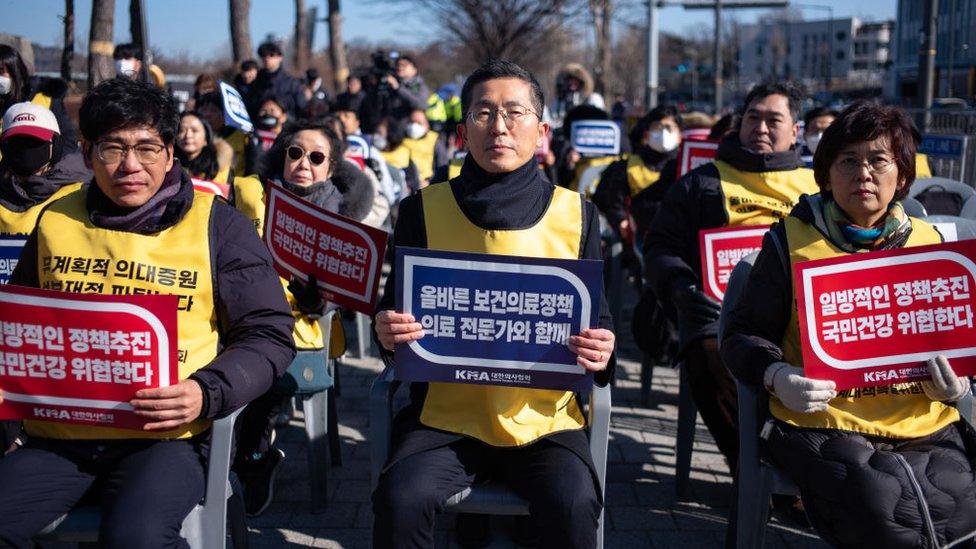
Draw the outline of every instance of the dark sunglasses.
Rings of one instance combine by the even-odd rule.
[[[328,158],[325,153],[318,151],[307,152],[299,146],[291,146],[286,149],[286,151],[288,158],[294,161],[300,161],[303,157],[307,156],[311,164],[315,166],[318,166],[324,163]]]

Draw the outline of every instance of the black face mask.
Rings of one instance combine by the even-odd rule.
[[[57,159],[55,155],[58,143],[51,143],[31,138],[13,137],[0,145],[0,150],[3,156],[3,163],[15,174],[26,178],[34,174],[47,164],[54,163]]]

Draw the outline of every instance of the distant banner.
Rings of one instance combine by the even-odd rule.
[[[581,155],[586,156],[612,156],[620,153],[620,128],[615,122],[603,120],[582,120],[573,122],[571,126],[571,147]]]
[[[592,384],[592,377],[577,362],[577,355],[566,346],[568,338],[598,324],[603,266],[600,261],[544,259],[437,251],[401,247],[397,249],[396,310],[412,314],[427,332],[421,340],[396,346],[396,377],[401,380],[452,382],[557,389],[583,390]]]
[[[976,240],[962,241],[804,262],[795,265],[794,274],[805,370],[810,377],[835,380],[839,390],[929,379],[924,361],[938,354],[947,355],[957,375],[976,374],[976,330],[972,313],[976,308],[976,262]]]
[[[122,296],[66,293],[7,285],[0,288],[0,387],[5,401],[0,406],[0,419],[31,419],[134,429],[140,429],[148,421],[135,415],[129,402],[138,390],[168,386],[178,382],[177,339],[177,295],[132,295]]]
[[[387,238],[386,232],[352,220],[319,207],[292,194],[275,184],[268,184],[264,239],[271,252],[276,270],[286,280],[297,277],[304,281],[312,273],[318,281],[319,289],[325,298],[341,306],[371,315],[374,311]]]
[[[769,229],[770,225],[755,225],[753,226],[725,227],[713,229],[701,230],[699,234],[701,259],[701,269],[703,281],[703,292],[719,301],[723,300],[731,273],[736,264],[744,257],[761,249],[763,237]]]
[[[694,169],[713,160],[717,154],[718,146],[718,142],[700,141],[684,140],[681,145],[679,157],[677,177],[679,178]]]
[[[195,190],[212,194],[219,196],[225,199],[229,199],[229,185],[224,184],[209,180],[196,178],[191,178]]]
[[[26,238],[22,237],[0,236],[0,285],[7,284],[13,272],[16,267],[23,248],[26,242]]]
[[[246,133],[251,133],[254,129],[253,123],[250,119],[246,106],[239,92],[232,85],[220,80],[219,85],[224,107],[224,120],[226,125],[237,128]]]

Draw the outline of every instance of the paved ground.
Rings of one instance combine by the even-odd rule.
[[[674,499],[675,443],[678,381],[676,371],[666,367],[655,368],[651,408],[639,406],[639,361],[636,348],[629,340],[629,325],[624,324],[619,352],[618,380],[614,390],[606,497],[606,547],[634,549],[649,547],[720,547],[723,543],[731,489],[729,470],[704,426],[699,421],[693,456],[690,494],[681,500]],[[344,358],[341,365],[341,395],[338,400],[339,433],[342,439],[342,466],[329,469],[328,508],[316,514],[311,507],[300,413],[288,427],[279,430],[279,445],[289,455],[278,480],[275,501],[263,516],[249,519],[251,547],[303,546],[356,548],[369,547],[372,516],[369,499],[368,389],[372,379],[382,369],[378,358]],[[811,531],[788,528],[774,519],[767,531],[768,547],[824,547]],[[456,547],[452,536],[453,515],[447,514],[438,520],[438,547]],[[496,519],[492,547],[511,547],[505,536],[512,521]],[[625,305],[623,318],[630,318],[630,307]]]

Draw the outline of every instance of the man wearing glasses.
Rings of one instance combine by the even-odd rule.
[[[117,77],[96,87],[85,98],[79,111],[85,160],[94,172],[94,182],[50,204],[41,214],[9,283],[58,290],[80,287],[91,293],[113,294],[146,293],[178,294],[179,382],[172,386],[138,391],[129,403],[147,422],[142,431],[26,420],[27,445],[0,460],[0,541],[16,547],[32,547],[31,536],[72,508],[94,484],[103,510],[99,544],[108,547],[186,547],[179,534],[183,518],[204,495],[206,457],[211,420],[228,414],[265,392],[295,356],[291,333],[294,322],[267,250],[257,236],[252,223],[232,207],[209,194],[194,191],[192,181],[172,155],[178,121],[176,106],[170,95],[148,84]],[[105,268],[66,272],[44,267],[55,256],[102,260]],[[133,273],[134,263],[146,268]]]
[[[601,506],[580,407],[570,392],[477,385],[431,383],[411,386],[411,404],[398,415],[393,431],[392,451],[373,497],[375,547],[433,547],[434,518],[447,498],[488,476],[506,483],[529,501],[532,521],[542,534],[538,542],[544,547],[595,547],[597,523]],[[552,185],[537,168],[533,152],[549,134],[549,125],[539,119],[544,102],[540,85],[530,73],[508,61],[492,61],[473,72],[462,87],[462,107],[466,115],[458,130],[469,151],[459,177],[448,182],[432,185],[403,201],[391,245],[520,256],[583,259],[600,259],[599,221],[594,207],[578,194]],[[569,343],[581,366],[596,373],[597,383],[607,383],[613,374],[606,369],[615,343],[609,313],[602,297],[600,325],[570,337]],[[425,333],[412,315],[393,311],[395,274],[390,276],[374,321],[385,359],[392,362],[394,345],[420,339]]]

